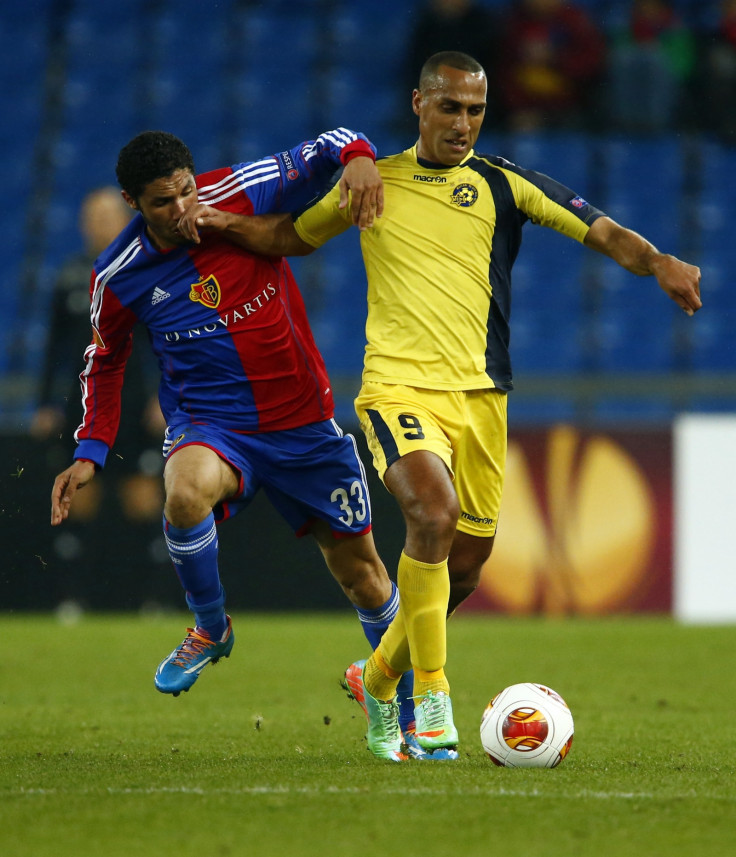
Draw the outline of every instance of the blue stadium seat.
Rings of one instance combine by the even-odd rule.
[[[704,142],[702,150],[701,190],[697,211],[700,230],[701,254],[700,266],[715,265],[724,268],[730,268],[732,277],[736,261],[736,243],[733,239],[732,219],[733,203],[736,198],[736,151],[720,143],[712,142]]]
[[[644,398],[636,398],[608,396],[603,396],[595,402],[592,413],[594,419],[607,424],[616,423],[634,425],[651,424],[658,425],[670,422],[675,414],[674,406],[666,396],[658,396],[654,390],[651,395]]]
[[[680,209],[683,184],[683,169],[681,143],[676,139],[667,137],[651,140],[609,139],[603,146],[603,175],[606,186],[603,199],[597,204],[610,216],[624,225],[642,233],[663,251],[678,254],[681,241],[680,228]]]
[[[367,312],[367,286],[357,232],[349,229],[345,234],[334,238],[306,260],[298,277],[313,326],[316,340],[322,352],[329,371],[341,375],[360,375],[362,368],[365,340],[365,323]],[[307,263],[310,271],[304,271]]]
[[[638,313],[644,318],[648,313],[655,324],[659,315],[671,311],[672,304],[653,277],[642,278],[629,272],[611,260],[603,257],[595,257],[596,266],[599,272],[598,280],[600,287],[597,304],[603,317],[609,312],[620,313],[630,310]]]
[[[356,67],[350,69],[346,68],[335,74],[329,76],[321,105],[327,128],[342,125],[363,131],[375,142],[391,130],[391,126],[395,121],[399,107],[395,84],[389,86],[377,84],[369,71]],[[410,142],[407,140],[403,148]]]
[[[591,181],[590,172],[590,144],[588,138],[579,134],[518,134],[509,138],[507,142],[507,150],[498,153],[524,168],[547,174],[586,198]]]
[[[249,9],[239,11],[233,18],[233,26],[237,34],[231,113],[234,146],[240,159],[259,157],[267,153],[279,151],[315,136],[325,129],[317,126],[317,107],[321,94],[316,89],[315,78],[317,51],[320,44],[318,19],[306,9],[293,8],[288,13],[277,3],[274,9]],[[278,50],[273,46],[288,45],[288,50]]]
[[[512,428],[510,433],[513,437],[513,429],[525,425],[547,425],[558,423],[573,422],[577,416],[577,409],[575,403],[571,397],[567,395],[564,387],[553,382],[555,395],[542,398],[536,397],[532,400],[528,400],[513,392],[509,395],[508,404],[509,421]],[[521,393],[524,388],[523,376],[515,381],[515,388]]]
[[[396,88],[397,80],[396,72],[403,67],[406,45],[415,10],[411,4],[398,4],[390,0],[374,0],[370,3],[344,3],[327,27],[331,33],[345,66],[369,68],[373,76],[374,85],[380,85],[383,80],[390,81]]]
[[[512,310],[510,351],[515,377],[521,377],[524,373],[567,374],[578,372],[582,368],[584,330],[581,314],[568,308],[557,309],[524,307],[522,311]]]
[[[577,311],[582,303],[584,268],[588,251],[578,243],[547,228],[526,223],[524,228],[521,249],[512,273],[512,287],[513,307],[527,306],[542,307],[567,307],[572,311]]]
[[[36,18],[28,17],[21,20],[6,20],[4,7],[2,25],[0,29],[0,79],[4,83],[0,89],[0,115],[4,116],[0,128],[0,153],[6,144],[13,146],[17,143],[31,149],[40,128],[42,114],[47,43],[46,22],[42,17]],[[3,155],[3,163],[8,163]]]
[[[690,327],[691,359],[692,368],[696,371],[732,372],[736,370],[736,307],[713,312],[707,311],[705,308],[692,319]]]
[[[687,404],[687,410],[690,412],[723,414],[732,414],[736,413],[736,392],[733,395],[720,397],[712,396],[694,396],[690,398]]]
[[[594,326],[597,343],[597,354],[596,367],[605,372],[668,372],[674,367],[673,313],[678,311],[673,303],[671,308],[666,307],[657,317],[647,310],[635,306],[610,308],[601,311],[594,321]]]

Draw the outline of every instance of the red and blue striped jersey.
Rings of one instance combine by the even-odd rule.
[[[203,233],[201,243],[160,252],[150,242],[140,213],[96,260],[91,277],[91,318],[94,337],[85,352],[85,368],[81,375],[84,419],[74,435],[78,444],[75,457],[88,459],[102,467],[119,429],[124,367],[131,350],[134,327],[140,322],[146,329],[161,372],[159,400],[167,424],[195,423],[209,424],[248,433],[288,429],[333,417],[334,404],[329,379],[309,325],[303,300],[286,259],[253,255],[215,233]],[[340,128],[282,153],[253,162],[234,165],[196,176],[199,202],[243,215],[295,211],[323,191],[349,153],[375,151],[362,135]]]

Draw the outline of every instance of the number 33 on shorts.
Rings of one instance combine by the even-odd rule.
[[[336,488],[331,495],[331,501],[338,504],[342,514],[339,519],[341,523],[348,527],[352,526],[354,522],[361,523],[367,519],[367,507],[364,489],[361,481],[355,480],[350,487],[349,493],[344,487]]]

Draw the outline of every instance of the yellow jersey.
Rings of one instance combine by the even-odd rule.
[[[600,212],[571,190],[543,174],[521,168],[498,156],[469,154],[458,166],[444,166],[422,161],[414,147],[376,162],[384,182],[385,212],[360,238],[368,285],[367,341],[363,380],[438,390],[512,389],[509,337],[511,270],[521,243],[521,228],[527,220],[550,227],[580,242]],[[339,188],[334,189],[295,220],[295,230],[304,241],[317,248],[350,226],[350,208],[339,209]]]

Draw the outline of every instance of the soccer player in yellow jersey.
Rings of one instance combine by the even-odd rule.
[[[642,236],[614,222],[573,191],[542,174],[520,168],[502,158],[473,152],[486,109],[486,78],[483,68],[465,53],[445,52],[432,56],[425,64],[411,102],[419,121],[419,140],[410,150],[377,161],[383,180],[385,213],[360,235],[368,282],[367,344],[362,387],[355,406],[379,475],[400,506],[406,525],[406,541],[398,564],[399,612],[368,661],[353,664],[346,672],[347,685],[368,714],[368,746],[379,757],[397,760],[402,742],[428,758],[456,759],[457,736],[446,675],[446,618],[478,585],[481,569],[492,550],[503,487],[507,427],[506,394],[512,387],[509,355],[510,277],[525,221],[546,225],[608,256],[635,275],[654,275],[660,287],[690,316],[700,308],[699,269],[657,249]],[[282,255],[308,253],[351,225],[350,216],[334,190],[293,222],[289,215],[226,221],[207,210],[193,212],[183,229],[213,228],[256,251]],[[395,693],[400,676],[413,667],[416,732],[402,735]]]

